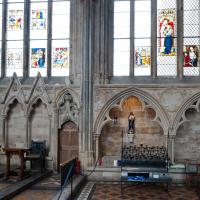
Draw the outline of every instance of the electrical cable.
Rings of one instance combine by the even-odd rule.
[[[81,172],[80,173],[81,176],[83,176],[87,177],[91,175],[93,174],[91,173],[94,173],[97,166],[97,164],[99,160],[98,158],[94,166],[94,167],[90,173],[89,174],[85,174]]]

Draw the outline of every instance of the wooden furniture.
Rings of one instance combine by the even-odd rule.
[[[36,161],[39,162],[41,172],[42,171],[45,169],[45,163],[46,147],[46,141],[36,141],[32,140],[31,144],[31,148],[27,153],[25,157],[25,161],[30,161],[31,168],[32,170],[32,162]]]
[[[25,163],[24,159],[24,155],[27,151],[27,149],[23,148],[17,148],[5,147],[3,150],[5,151],[6,157],[6,178],[16,178],[16,176],[12,176],[10,169],[10,161],[12,157],[12,155],[18,155],[20,159],[20,169],[19,176],[17,178],[20,180],[22,180],[24,176]]]

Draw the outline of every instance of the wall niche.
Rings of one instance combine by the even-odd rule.
[[[135,96],[131,96],[123,100],[111,109],[110,108],[109,115],[110,119],[104,126],[101,133],[100,138],[100,157],[109,156],[118,156],[121,154],[122,132],[125,136],[128,130],[128,117],[131,111],[135,116],[135,134],[134,145],[140,145],[140,144],[152,146],[160,146],[164,145],[165,140],[163,130],[159,124],[155,119],[156,117],[156,113],[154,109],[149,106],[144,102]]]

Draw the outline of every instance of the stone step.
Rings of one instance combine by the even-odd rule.
[[[45,172],[41,173],[37,172],[39,173],[32,174],[32,176],[21,181],[16,182],[16,184],[14,184],[5,188],[1,190],[0,195],[0,200],[5,200],[10,199],[21,192],[22,192],[39,181],[48,176],[52,173],[52,171],[46,170]]]

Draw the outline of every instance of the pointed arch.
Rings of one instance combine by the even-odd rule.
[[[199,92],[195,94],[191,97],[186,100],[182,105],[177,112],[177,113],[174,119],[172,126],[172,134],[175,135],[176,135],[177,131],[181,124],[182,124],[187,121],[188,121],[188,120],[185,115],[185,113],[189,108],[193,108],[194,109],[198,112],[199,112],[200,98],[200,92]]]
[[[141,102],[144,102],[144,108],[149,107],[153,108],[156,112],[156,116],[154,120],[154,121],[158,122],[161,127],[163,128],[164,134],[165,135],[169,134],[168,133],[169,123],[169,119],[166,113],[156,99],[148,93],[144,91],[137,88],[129,88],[120,92],[113,97],[105,104],[97,118],[94,127],[94,133],[97,133],[95,134],[100,135],[103,127],[107,122],[111,120],[108,114],[109,110],[116,105],[117,106],[119,106],[119,101],[121,106],[122,104],[122,102],[129,97],[134,96],[138,98]]]
[[[22,101],[22,99],[15,95],[12,96],[8,99],[6,101],[6,103],[5,103],[1,113],[1,115],[5,115],[6,116],[9,110],[11,105],[13,104],[15,100],[20,104],[21,104],[22,108],[24,112],[24,116],[25,115],[27,111],[27,107],[25,103],[25,102]]]
[[[48,115],[51,116],[52,114],[52,110],[50,105],[46,99],[42,96],[36,96],[32,98],[28,105],[27,110],[27,115],[31,115],[32,110],[34,109],[34,104],[35,106],[40,99],[42,103],[45,104],[48,112]]]

